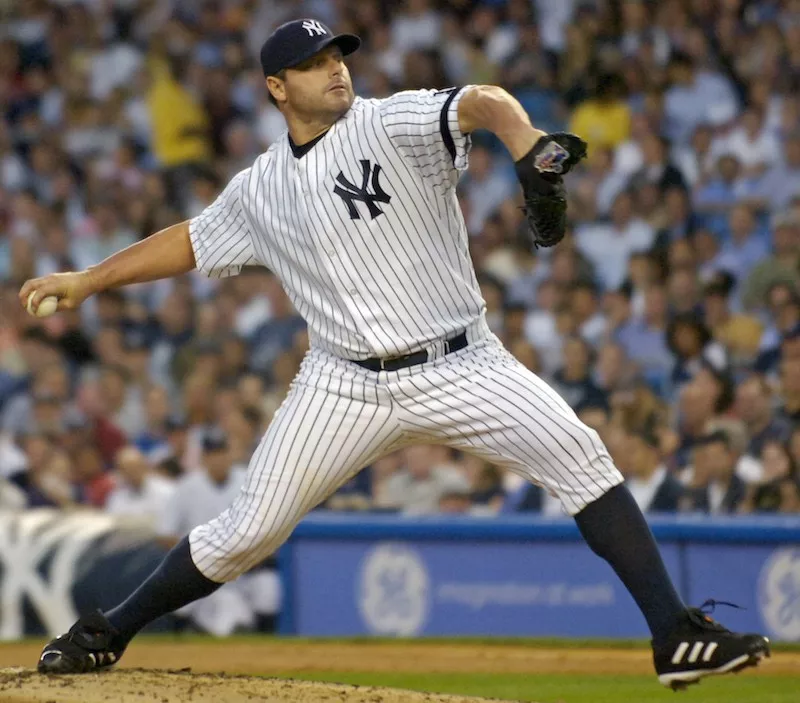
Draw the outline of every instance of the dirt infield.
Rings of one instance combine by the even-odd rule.
[[[146,703],[211,703],[298,702],[395,703],[401,701],[412,703],[492,703],[486,699],[418,693],[373,687],[361,687],[311,682],[209,674],[195,674],[188,671],[158,671],[135,669],[122,669],[108,673],[60,677],[43,677],[30,670],[6,670],[0,670],[0,699],[5,703]]]
[[[38,643],[0,645],[0,701],[7,703],[187,703],[235,703],[255,701],[337,701],[343,703],[461,703],[478,699],[364,687],[355,687],[249,677],[317,671],[359,672],[468,673],[653,674],[649,651],[642,649],[577,649],[467,643],[394,642],[307,642],[249,639],[180,642],[176,640],[141,640],[133,644],[119,669],[113,672],[73,677],[42,677],[23,667],[31,667],[41,649]],[[800,653],[777,653],[750,676],[762,674],[800,676]]]

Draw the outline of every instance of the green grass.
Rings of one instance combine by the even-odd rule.
[[[445,645],[459,644],[497,646],[524,646],[534,648],[579,649],[584,648],[607,649],[646,649],[650,646],[647,640],[637,639],[597,639],[470,637],[428,637],[415,639],[405,638],[361,637],[332,638],[318,637],[313,638],[255,634],[237,634],[225,640],[231,642],[243,641],[260,642],[289,642],[298,644],[307,643],[311,644],[324,642],[358,643],[379,646],[383,644],[418,643]],[[173,634],[169,633],[147,634],[137,636],[136,643],[152,642],[157,643],[171,642],[180,643],[205,643],[216,646],[220,641],[216,638],[201,634]],[[800,642],[790,643],[780,643],[772,642],[771,647],[774,652],[800,652]],[[25,641],[40,643],[47,638],[43,635],[39,637],[27,637]],[[0,642],[0,646],[14,646],[21,641]]]
[[[679,695],[660,686],[654,676],[628,676],[588,675],[577,677],[568,675],[520,674],[409,674],[402,673],[380,674],[321,672],[287,673],[286,678],[375,686],[384,686],[422,691],[489,697],[540,703],[649,703],[667,702],[694,703],[796,703],[800,698],[800,679],[792,677],[746,676],[711,678]]]

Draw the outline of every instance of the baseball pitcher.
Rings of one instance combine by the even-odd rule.
[[[518,102],[500,87],[481,85],[401,92],[384,99],[356,98],[344,57],[358,49],[359,37],[333,34],[322,22],[308,18],[283,24],[265,41],[260,56],[268,92],[286,119],[288,132],[230,182],[212,205],[195,218],[171,226],[85,270],[30,280],[20,289],[20,302],[35,309],[46,296],[58,297],[58,309],[73,309],[90,295],[109,288],[181,275],[196,268],[211,277],[234,276],[245,266],[262,265],[275,272],[309,329],[310,348],[285,400],[252,457],[245,482],[234,502],[220,516],[193,530],[127,600],[109,612],[88,614],[43,649],[38,670],[51,673],[87,672],[116,663],[136,633],[153,620],[209,594],[274,553],[303,516],[374,459],[412,443],[439,443],[473,454],[525,477],[560,498],[565,512],[574,517],[590,548],[607,560],[637,602],[652,632],[655,668],[662,684],[680,688],[703,677],[755,665],[770,649],[764,636],[733,634],[697,609],[684,606],[669,578],[648,527],[600,439],[543,381],[515,360],[486,326],[484,304],[468,252],[468,236],[456,196],[457,181],[467,167],[471,132],[480,128],[493,132],[510,152],[523,190],[533,246],[557,245],[566,230],[563,176],[586,155],[586,144],[574,134],[546,134],[534,127]]]

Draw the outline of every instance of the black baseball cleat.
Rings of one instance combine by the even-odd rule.
[[[113,641],[118,633],[100,610],[83,616],[66,633],[53,640],[45,646],[38,662],[38,672],[48,674],[65,674],[84,673],[110,667],[114,665],[122,655],[124,648],[115,648]]]
[[[707,676],[738,672],[748,667],[757,666],[761,659],[770,656],[769,639],[757,634],[739,634],[730,631],[712,619],[699,608],[689,608],[685,623],[663,642],[653,642],[654,662],[660,683],[675,690],[681,690]]]

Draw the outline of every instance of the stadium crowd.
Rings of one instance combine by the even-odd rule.
[[[242,476],[249,456],[289,387],[309,342],[302,323],[270,271],[255,268],[218,282],[197,276],[101,293],[77,311],[37,320],[18,306],[17,289],[26,278],[88,266],[156,230],[199,213],[234,175],[283,134],[283,117],[269,101],[256,56],[262,40],[281,22],[307,15],[363,37],[364,47],[348,60],[357,94],[377,98],[401,89],[497,82],[515,95],[541,130],[571,129],[590,141],[590,159],[568,179],[571,225],[567,239],[553,250],[532,250],[522,218],[512,163],[491,135],[474,134],[469,171],[458,190],[491,328],[526,366],[545,377],[589,425],[598,429],[644,510],[726,513],[800,512],[800,0],[483,0],[380,2],[376,0],[28,0],[0,4],[0,432],[0,508],[93,506],[120,515],[145,516],[168,542],[213,514]],[[378,460],[327,500],[322,509],[491,514],[523,511],[560,512],[558,500],[474,457],[455,454],[444,447],[418,446]]]

